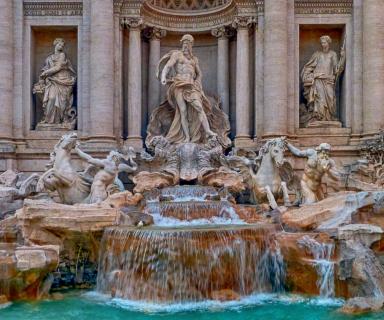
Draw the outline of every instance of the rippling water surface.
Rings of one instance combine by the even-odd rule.
[[[101,319],[116,320],[124,319],[137,320],[157,319],[162,320],[214,320],[253,320],[257,319],[290,320],[326,320],[331,319],[335,320],[366,319],[384,319],[384,313],[375,313],[354,317],[340,314],[336,310],[342,305],[342,301],[333,299],[312,299],[295,296],[258,295],[245,298],[240,301],[222,303],[215,301],[209,301],[188,304],[158,305],[115,299],[108,299],[96,293],[85,293],[73,292],[68,294],[61,300],[48,300],[32,303],[22,302],[14,303],[0,310],[0,320],[7,320],[97,320]]]

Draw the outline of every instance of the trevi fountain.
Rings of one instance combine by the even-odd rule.
[[[0,319],[135,319],[337,319],[384,319],[384,115],[384,0],[0,0]]]

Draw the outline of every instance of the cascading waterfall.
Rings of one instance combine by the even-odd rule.
[[[313,263],[316,269],[318,276],[317,285],[321,297],[331,298],[335,296],[334,268],[334,263],[331,259],[334,251],[334,243],[319,243],[314,239],[308,236],[305,236],[299,240],[298,239],[298,244],[311,253],[314,259]]]
[[[156,225],[168,226],[185,225],[224,224],[244,224],[245,222],[241,220],[228,199],[228,194],[223,191],[221,195],[214,187],[200,186],[175,186],[166,188],[160,190],[156,189],[145,193],[146,205],[144,209],[145,213],[153,216]]]
[[[269,226],[254,226],[182,228],[167,229],[163,228],[138,229],[120,228],[110,228],[105,230],[101,246],[97,284],[97,290],[115,297],[133,300],[142,300],[154,302],[192,302],[212,299],[215,293],[222,290],[234,292],[238,295],[243,296],[259,292],[278,292],[283,290],[284,278],[284,263],[277,244],[270,238],[273,231]]]

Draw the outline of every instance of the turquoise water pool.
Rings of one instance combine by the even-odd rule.
[[[307,299],[295,296],[268,296],[262,295],[250,297],[238,302],[221,303],[212,301],[197,304],[167,305],[155,305],[111,299],[106,299],[101,296],[91,293],[81,293],[77,292],[66,294],[63,300],[48,300],[34,303],[20,302],[14,303],[0,310],[0,320],[74,320],[118,320],[122,319],[139,320],[155,319],[164,320],[170,319],[197,320],[254,320],[258,319],[269,320],[322,320],[329,319],[336,320],[359,319],[384,319],[384,313],[375,313],[359,316],[348,316],[340,314],[337,310],[342,302],[333,300]]]

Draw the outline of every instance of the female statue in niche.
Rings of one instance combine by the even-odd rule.
[[[337,121],[336,99],[335,90],[336,83],[338,78],[344,69],[345,63],[345,38],[340,54],[340,60],[338,60],[336,52],[330,49],[331,39],[327,34],[320,37],[320,42],[322,49],[314,53],[311,58],[304,66],[301,75],[304,87],[304,96],[307,101],[307,113],[308,111],[306,122],[307,124],[315,121]]]
[[[76,73],[71,64],[64,51],[65,41],[61,38],[56,38],[53,43],[55,52],[46,58],[45,64],[40,75],[39,82],[34,85],[33,92],[43,95],[43,103],[44,117],[37,127],[41,129],[45,127],[61,127],[69,129],[74,129],[76,118],[76,112],[72,106],[73,104],[73,88],[76,81]]]

